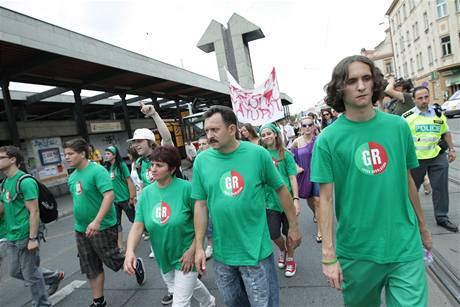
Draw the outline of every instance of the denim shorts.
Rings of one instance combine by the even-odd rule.
[[[247,306],[256,307],[279,307],[279,287],[277,274],[278,274],[274,261],[274,257],[272,253],[270,256],[262,260],[256,266],[229,266],[214,260],[214,266],[216,274],[216,281],[219,291],[223,298],[225,304],[230,307],[243,307]]]

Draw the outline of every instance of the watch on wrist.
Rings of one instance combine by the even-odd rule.
[[[38,241],[38,236],[34,237],[29,237],[29,241]]]

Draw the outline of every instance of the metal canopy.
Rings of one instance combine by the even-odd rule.
[[[51,104],[42,100],[68,91],[85,89],[102,92],[102,94],[83,99],[82,103],[86,105],[85,111],[92,112],[104,106],[97,105],[97,101],[114,95],[136,95],[138,99],[127,99],[127,103],[152,97],[178,101],[179,107],[197,99],[207,105],[219,104],[230,105],[230,99],[227,85],[221,82],[141,55],[30,17],[4,8],[0,6],[0,80],[33,84],[52,86],[52,89],[26,97],[27,113],[33,110],[33,117],[44,118],[46,114],[64,115],[58,111],[61,104]],[[284,105],[292,103],[290,98],[284,94],[282,101]],[[119,107],[118,102],[113,107]],[[71,113],[72,108],[67,107]]]

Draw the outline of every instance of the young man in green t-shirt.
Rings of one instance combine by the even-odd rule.
[[[193,172],[192,189],[192,198],[196,199],[194,217],[196,245],[195,262],[198,272],[203,275],[206,270],[206,260],[203,243],[208,220],[208,209],[213,223],[213,255],[218,288],[227,306],[279,306],[279,289],[271,242],[265,214],[265,185],[269,185],[277,191],[290,225],[288,238],[295,249],[300,243],[300,234],[294,207],[288,190],[273,164],[270,154],[262,147],[248,142],[241,142],[236,139],[237,128],[237,119],[232,109],[224,106],[214,106],[204,113],[205,129],[211,148],[200,154],[195,161]]]
[[[60,271],[52,271],[38,266],[39,262],[39,241],[42,235],[40,228],[38,200],[38,186],[34,179],[30,178],[23,179],[19,187],[19,191],[16,190],[17,180],[26,173],[19,169],[23,159],[20,149],[14,146],[4,146],[0,148],[0,171],[6,175],[5,181],[1,184],[2,188],[0,192],[0,220],[4,221],[6,229],[5,237],[7,241],[7,252],[9,260],[9,271],[11,276],[17,279],[22,280],[29,284],[31,290],[33,306],[51,306],[48,296],[56,292],[60,282],[64,277],[64,272]],[[45,285],[50,285],[47,292]]]
[[[91,286],[93,297],[92,307],[106,306],[104,295],[104,276],[103,264],[116,271],[123,267],[124,257],[117,245],[118,235],[116,213],[113,205],[114,197],[112,181],[106,169],[101,165],[88,160],[89,148],[88,143],[82,139],[70,140],[64,144],[64,152],[66,163],[75,169],[68,179],[69,190],[72,196],[74,205],[73,209],[75,224],[76,239],[81,271],[86,274]],[[145,280],[144,266],[142,259],[138,257],[136,268],[136,279],[139,285],[143,284]]]
[[[427,228],[415,185],[409,170],[418,166],[413,142],[408,125],[400,117],[381,112],[373,108],[373,104],[383,95],[383,77],[371,60],[363,56],[352,56],[344,59],[334,68],[332,79],[326,86],[328,105],[343,114],[329,127],[323,130],[315,144],[313,153],[311,181],[320,183],[320,226],[323,233],[322,255],[323,272],[332,287],[342,291],[346,306],[379,306],[382,288],[386,288],[386,303],[390,306],[427,306],[427,283],[424,264],[422,242],[426,249],[431,249],[431,235]],[[336,240],[336,250],[333,243],[333,224],[332,207],[333,191],[335,195],[335,209],[337,221]]]

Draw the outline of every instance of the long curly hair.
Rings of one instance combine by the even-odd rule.
[[[382,97],[385,86],[385,79],[379,68],[375,66],[373,62],[367,57],[359,55],[354,55],[342,59],[333,69],[331,81],[325,85],[325,90],[327,95],[325,99],[326,104],[340,113],[345,111],[345,107],[343,99],[343,93],[348,77],[348,68],[351,63],[356,62],[361,62],[369,66],[370,68],[373,79],[373,90],[372,103],[375,104]]]

